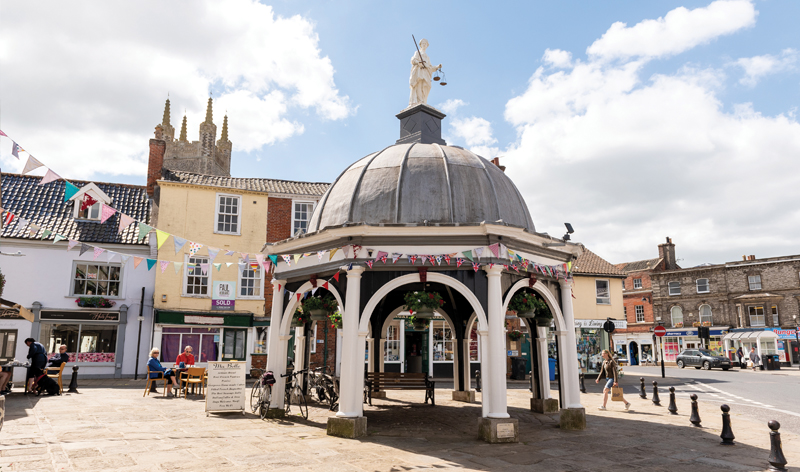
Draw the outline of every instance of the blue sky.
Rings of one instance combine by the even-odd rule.
[[[431,2],[415,8],[406,2],[316,2],[231,0],[227,2],[104,4],[51,2],[43,9],[21,2],[0,4],[0,128],[62,176],[144,184],[147,142],[160,119],[167,92],[172,100],[172,125],[178,128],[185,107],[190,139],[195,139],[209,89],[218,99],[214,117],[219,127],[227,109],[234,148],[232,175],[330,182],[352,162],[395,141],[399,135],[395,114],[407,105],[409,61],[414,51],[411,34],[429,39],[431,60],[442,63],[449,85],[433,88],[428,103],[448,109],[444,132],[449,143],[468,147],[489,158],[499,154],[527,201],[538,230],[560,235],[566,220],[575,225],[575,238],[613,263],[656,256],[656,245],[671,235],[684,265],[735,260],[745,253],[762,257],[798,253],[800,218],[793,202],[800,196],[796,159],[800,148],[796,109],[800,100],[798,1],[578,2]],[[19,171],[23,165],[10,156],[10,140],[1,138],[0,159],[4,171]]]

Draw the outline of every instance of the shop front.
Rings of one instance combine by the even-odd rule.
[[[764,356],[769,355],[777,355],[782,365],[787,366],[791,366],[790,355],[791,349],[790,338],[781,338],[781,335],[787,336],[781,331],[789,331],[794,338],[794,330],[784,330],[767,328],[755,329],[743,328],[745,329],[734,329],[724,336],[724,345],[725,355],[733,361],[739,362],[736,353],[741,346],[745,359],[748,359],[751,351],[755,351],[762,360],[762,365]]]
[[[798,343],[798,334],[800,334],[800,327],[795,329],[777,328],[767,328],[778,336],[778,348],[783,351],[784,355],[780,357],[783,366],[790,366],[800,364],[800,343]]]
[[[122,368],[127,322],[127,311],[87,310],[53,310],[41,309],[39,319],[40,323],[38,341],[43,344],[49,356],[58,352],[60,345],[66,345],[70,365],[78,365],[81,369],[81,375],[87,377],[120,377]]]
[[[686,349],[696,349],[705,348],[719,355],[725,355],[723,338],[729,330],[728,326],[710,328],[710,339],[706,346],[699,336],[698,328],[667,329],[666,335],[660,338],[661,347],[663,348],[664,360],[667,365],[675,365],[678,354]]]
[[[640,333],[614,333],[613,337],[614,343],[614,350],[618,357],[622,359],[626,359],[629,365],[633,366],[654,363],[657,358],[653,344],[652,334],[648,332],[642,332]]]
[[[160,346],[160,361],[166,366],[173,366],[178,355],[188,346],[192,346],[197,365],[204,367],[210,361],[247,361],[249,368],[253,347],[247,343],[253,341],[253,313],[241,313],[229,314],[159,310],[156,315],[153,337],[155,347]]]
[[[574,321],[575,327],[578,356],[581,368],[585,372],[597,373],[602,365],[602,351],[606,349],[612,350],[610,347],[610,342],[615,336],[611,336],[603,330],[603,324],[608,320],[583,320],[579,319]],[[616,329],[627,329],[627,321],[623,320],[612,320]],[[624,355],[627,359],[627,347],[624,343],[622,344]]]

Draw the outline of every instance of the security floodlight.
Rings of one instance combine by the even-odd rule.
[[[574,230],[571,224],[569,223],[564,223],[567,230],[567,233],[570,234],[574,233]]]

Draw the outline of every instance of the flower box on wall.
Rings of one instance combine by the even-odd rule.
[[[683,328],[684,325],[683,322],[679,322],[674,324],[674,327],[679,328]]]
[[[712,322],[707,321],[703,321],[705,322],[702,322],[702,326],[707,327],[708,327],[712,326]]]
[[[700,327],[701,325],[701,323],[699,322],[693,322],[692,325],[694,327]]]

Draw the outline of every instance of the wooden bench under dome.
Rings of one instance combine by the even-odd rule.
[[[387,372],[366,372],[365,383],[365,391],[366,399],[371,407],[372,394],[387,390],[425,390],[425,404],[430,398],[431,404],[435,406],[435,401],[434,392],[435,382],[429,379],[427,373],[409,373]]]

